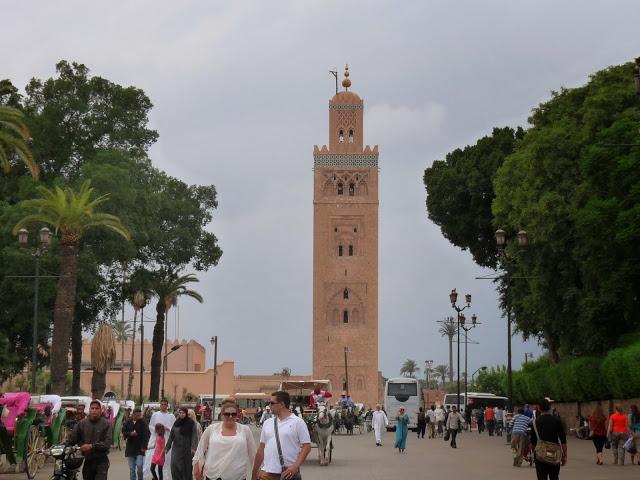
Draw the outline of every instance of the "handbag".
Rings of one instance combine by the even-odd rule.
[[[278,420],[277,416],[274,416],[274,428],[275,436],[281,469],[282,473],[284,473],[286,469],[285,465],[281,446],[279,436],[277,424],[278,424]],[[299,471],[293,476],[288,480],[303,480]]]
[[[611,449],[611,443],[609,438],[608,437],[605,439],[604,448],[607,449]]]
[[[533,421],[533,426],[537,439],[537,443],[534,451],[536,459],[544,463],[552,465],[560,465],[562,457],[562,449],[561,445],[555,442],[549,442],[541,439],[536,426],[536,420]]]
[[[443,438],[444,442],[449,441],[450,437],[450,431],[451,430],[447,429]]]
[[[635,454],[636,449],[635,442],[633,435],[631,435],[625,442],[623,446],[623,449],[630,453]]]

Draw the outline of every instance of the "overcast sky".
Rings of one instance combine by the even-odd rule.
[[[158,1],[35,1],[13,2],[2,0],[1,78],[9,78],[22,89],[30,77],[50,78],[59,59],[85,63],[95,75],[142,88],[154,103],[150,124],[161,136],[149,154],[156,165],[189,183],[216,184],[220,204],[211,227],[225,252],[218,267],[199,275],[203,306],[185,299],[180,307],[180,337],[197,339],[211,349],[208,340],[214,333],[220,336],[219,358],[235,360],[237,374],[270,374],[288,365],[296,375],[311,372],[312,290],[312,145],[328,143],[328,101],[335,90],[329,67],[350,65],[352,89],[365,100],[365,143],[380,147],[379,292],[380,368],[385,376],[395,376],[404,360],[447,362],[447,342],[437,334],[439,320],[452,313],[447,297],[451,288],[473,294],[473,309],[482,323],[472,334],[479,344],[469,346],[469,369],[506,363],[506,322],[500,316],[492,283],[473,279],[485,272],[475,266],[469,254],[450,245],[426,216],[423,170],[451,150],[472,143],[496,126],[524,126],[531,108],[548,98],[551,90],[583,84],[594,71],[638,56],[638,1],[477,1],[239,1],[218,2]],[[514,368],[521,364],[525,352],[540,352],[535,342],[514,341]]]

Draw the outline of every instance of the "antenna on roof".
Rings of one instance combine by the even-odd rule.
[[[338,92],[338,72],[337,67],[334,67],[334,70],[330,70],[329,73],[331,73],[335,78],[335,85],[336,95]]]

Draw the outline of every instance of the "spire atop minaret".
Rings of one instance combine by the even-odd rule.
[[[348,91],[348,89],[351,85],[351,81],[349,78],[350,72],[349,74],[349,70],[348,63],[345,67],[344,77],[345,77],[343,81],[342,82],[343,87],[345,87],[345,91]]]

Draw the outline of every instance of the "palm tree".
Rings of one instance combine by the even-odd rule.
[[[400,374],[403,376],[406,376],[411,378],[415,378],[415,373],[416,373],[420,370],[415,361],[410,359],[407,359],[403,364],[400,370]]]
[[[452,349],[453,338],[457,332],[457,323],[453,317],[447,317],[442,323],[439,329],[439,333],[444,336],[448,337],[449,347],[449,382],[452,383],[453,381],[453,347]]]
[[[112,365],[116,356],[116,339],[114,335],[114,329],[111,325],[103,324],[98,330],[92,341],[91,348],[91,362],[93,371],[91,388],[92,392],[92,397],[98,399],[103,397],[106,386],[106,373]]]
[[[440,377],[441,384],[447,383],[446,382],[446,378],[450,371],[449,367],[446,365],[441,364],[434,367],[434,373],[439,379]]]
[[[120,395],[124,395],[124,361],[125,343],[131,338],[132,334],[132,329],[131,325],[125,322],[124,318],[119,322],[115,322],[113,325],[114,334],[117,342],[121,344],[121,359],[120,363],[121,385],[121,390]]]
[[[60,271],[54,311],[50,364],[52,385],[52,391],[60,395],[66,391],[66,377],[68,366],[69,341],[76,302],[76,292],[80,243],[82,237],[87,230],[100,227],[110,229],[126,239],[130,239],[130,234],[117,217],[109,214],[95,212],[96,208],[108,199],[108,195],[102,195],[92,200],[94,190],[90,185],[90,181],[85,181],[77,192],[68,187],[63,190],[59,186],[52,189],[41,186],[35,188],[41,197],[24,201],[22,205],[37,211],[20,219],[13,230],[14,234],[29,224],[45,224],[54,227],[56,235],[61,234],[61,252]]]
[[[162,350],[164,343],[166,315],[171,306],[174,305],[178,297],[183,296],[187,296],[195,299],[200,303],[204,302],[202,296],[197,292],[187,288],[187,284],[200,281],[192,274],[181,276],[168,271],[160,271],[155,274],[151,290],[158,298],[156,306],[156,321],[154,326],[152,344],[151,370],[150,389],[150,400],[157,401],[159,397],[159,390],[161,377],[162,359]]]
[[[134,316],[132,334],[131,359],[131,365],[130,365],[126,398],[131,399],[131,392],[133,383],[134,373],[135,345],[137,328],[136,330],[137,317],[139,310],[146,304],[147,298],[144,291],[138,290],[134,294],[130,301],[134,309]],[[142,374],[142,366],[141,368],[141,376]],[[145,319],[141,319],[142,322]]]
[[[37,179],[39,175],[39,169],[27,144],[30,138],[30,134],[24,120],[24,114],[16,108],[5,105],[0,105],[0,165],[6,173],[10,171],[10,158],[15,153],[22,161],[28,169],[34,179]],[[8,85],[0,85],[0,95],[10,93],[11,89]]]

